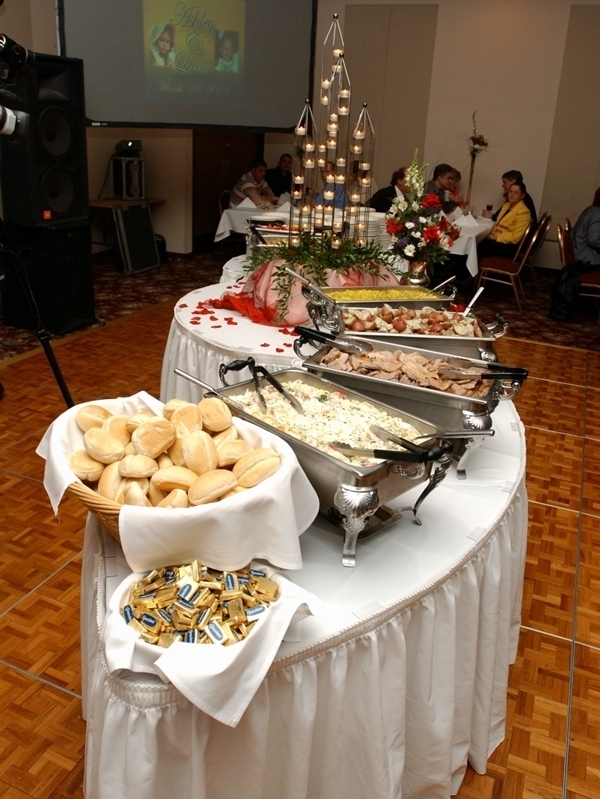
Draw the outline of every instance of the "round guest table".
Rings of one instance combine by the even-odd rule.
[[[468,480],[458,481],[454,468],[420,507],[421,527],[415,524],[410,513],[357,545],[357,567],[347,570],[341,565],[342,535],[319,516],[300,538],[304,567],[285,576],[324,601],[323,611],[291,627],[270,669],[236,727],[228,727],[199,710],[171,685],[163,683],[156,674],[108,673],[100,636],[109,597],[129,571],[121,551],[94,516],[86,526],[82,575],[82,648],[84,711],[87,721],[85,799],[161,799],[170,794],[199,799],[228,799],[239,794],[250,799],[366,799],[445,799],[458,791],[468,762],[484,774],[488,757],[504,736],[509,663],[514,661],[518,640],[527,526],[527,499],[524,479],[525,451],[523,428],[512,403],[504,401],[493,414],[496,434],[471,455]],[[164,364],[192,368],[180,356],[193,350],[173,344],[181,319],[176,316]],[[209,358],[239,356],[217,347],[209,335],[202,341],[204,372],[214,367]],[[423,487],[419,486],[390,503],[392,508],[412,505]],[[174,396],[166,382],[164,398]],[[276,357],[290,359],[286,349]]]

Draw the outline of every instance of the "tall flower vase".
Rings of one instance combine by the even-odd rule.
[[[467,213],[471,211],[471,196],[475,165],[476,156],[472,154],[471,159],[470,169],[466,202],[466,206],[465,210]]]
[[[430,277],[427,263],[423,261],[411,261],[409,264],[408,272],[403,276],[402,283],[406,285],[422,286],[426,287],[430,285]]]

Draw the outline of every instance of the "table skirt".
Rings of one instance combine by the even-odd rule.
[[[527,523],[527,501],[522,461],[521,472],[503,511],[461,560],[433,584],[382,609],[325,640],[276,660],[236,728],[225,727],[193,706],[175,688],[150,677],[119,678],[108,674],[99,639],[105,604],[105,586],[120,581],[118,551],[94,516],[87,523],[82,582],[82,643],[84,710],[88,722],[86,757],[85,794],[88,799],[162,799],[171,795],[201,799],[282,799],[446,799],[459,789],[468,761],[478,773],[485,773],[487,758],[504,737],[509,663],[515,660],[519,630]]]

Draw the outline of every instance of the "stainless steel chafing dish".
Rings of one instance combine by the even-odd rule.
[[[417,337],[419,348],[493,362],[498,359],[493,346],[496,340],[507,333],[509,323],[497,313],[493,325],[487,325],[473,314],[468,315],[477,322],[482,333],[481,337],[452,335],[427,335],[410,333],[361,331],[357,332],[346,329],[343,319],[343,311],[356,310],[372,311],[374,306],[380,306],[382,302],[336,302],[334,290],[314,286],[300,276],[296,276],[305,283],[302,292],[307,301],[307,313],[316,328],[333,333],[372,339],[376,341],[384,341],[409,343]],[[407,303],[402,300],[384,301],[392,308],[406,307],[415,311],[424,307],[433,307],[437,310],[451,310],[448,305],[449,300],[434,301],[424,300]]]
[[[470,455],[483,441],[481,432],[492,431],[492,413],[500,401],[511,399],[519,392],[528,374],[527,370],[468,358],[451,356],[416,347],[380,340],[376,342],[360,337],[337,336],[300,327],[295,330],[301,335],[294,342],[295,353],[303,359],[303,366],[313,374],[352,389],[411,414],[416,413],[432,422],[440,430],[464,431],[464,438],[455,441],[454,452],[459,478],[465,479],[467,462]],[[477,369],[484,377],[487,390],[483,396],[475,397],[453,394],[441,390],[335,369],[322,361],[334,347],[347,352],[368,352],[374,349],[393,352],[416,353],[426,358],[443,360],[451,370]],[[314,354],[305,358],[301,350],[308,343],[321,348]]]
[[[322,512],[330,521],[344,530],[344,541],[342,562],[344,566],[354,567],[358,534],[369,535],[399,519],[403,511],[412,510],[416,522],[420,524],[417,512],[422,502],[444,478],[451,462],[451,447],[444,441],[441,446],[436,425],[353,391],[344,391],[347,396],[372,405],[414,426],[421,435],[422,442],[419,446],[407,444],[408,452],[371,450],[375,457],[393,456],[372,466],[362,467],[346,463],[313,446],[302,441],[250,414],[235,400],[248,389],[263,388],[275,378],[284,388],[297,379],[307,385],[331,392],[339,391],[339,386],[315,375],[296,369],[284,370],[269,376],[270,380],[259,378],[216,390],[194,377],[176,369],[177,373],[216,393],[228,403],[232,413],[276,434],[289,443],[320,498]],[[385,507],[385,503],[403,494],[415,486],[424,482],[428,483],[412,508],[402,508],[395,511]],[[417,457],[416,450],[426,454]]]
[[[343,308],[355,306],[374,307],[386,303],[394,307],[404,306],[413,307],[421,307],[426,304],[432,307],[447,309],[450,303],[456,296],[456,287],[447,287],[447,292],[437,291],[415,286],[390,286],[380,285],[371,287],[323,287],[321,290],[324,295],[332,300],[335,305]]]

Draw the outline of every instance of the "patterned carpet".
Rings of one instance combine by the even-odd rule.
[[[120,270],[118,256],[114,250],[94,255],[94,283],[97,318],[106,322],[111,321],[167,300],[174,301],[195,288],[218,283],[223,265],[228,259],[242,252],[236,242],[226,241],[220,246],[211,245],[192,255],[169,255],[168,262],[155,269],[127,276]],[[558,273],[554,270],[537,269],[538,286],[536,287],[530,274],[525,272],[523,280],[527,298],[521,315],[518,311],[511,289],[489,283],[477,303],[475,312],[484,323],[492,323],[497,312],[510,322],[508,337],[528,339],[552,344],[600,351],[600,328],[598,324],[598,303],[593,299],[579,298],[572,321],[559,323],[548,318],[550,291]],[[0,361],[26,352],[40,346],[32,332],[3,325],[0,308]]]

